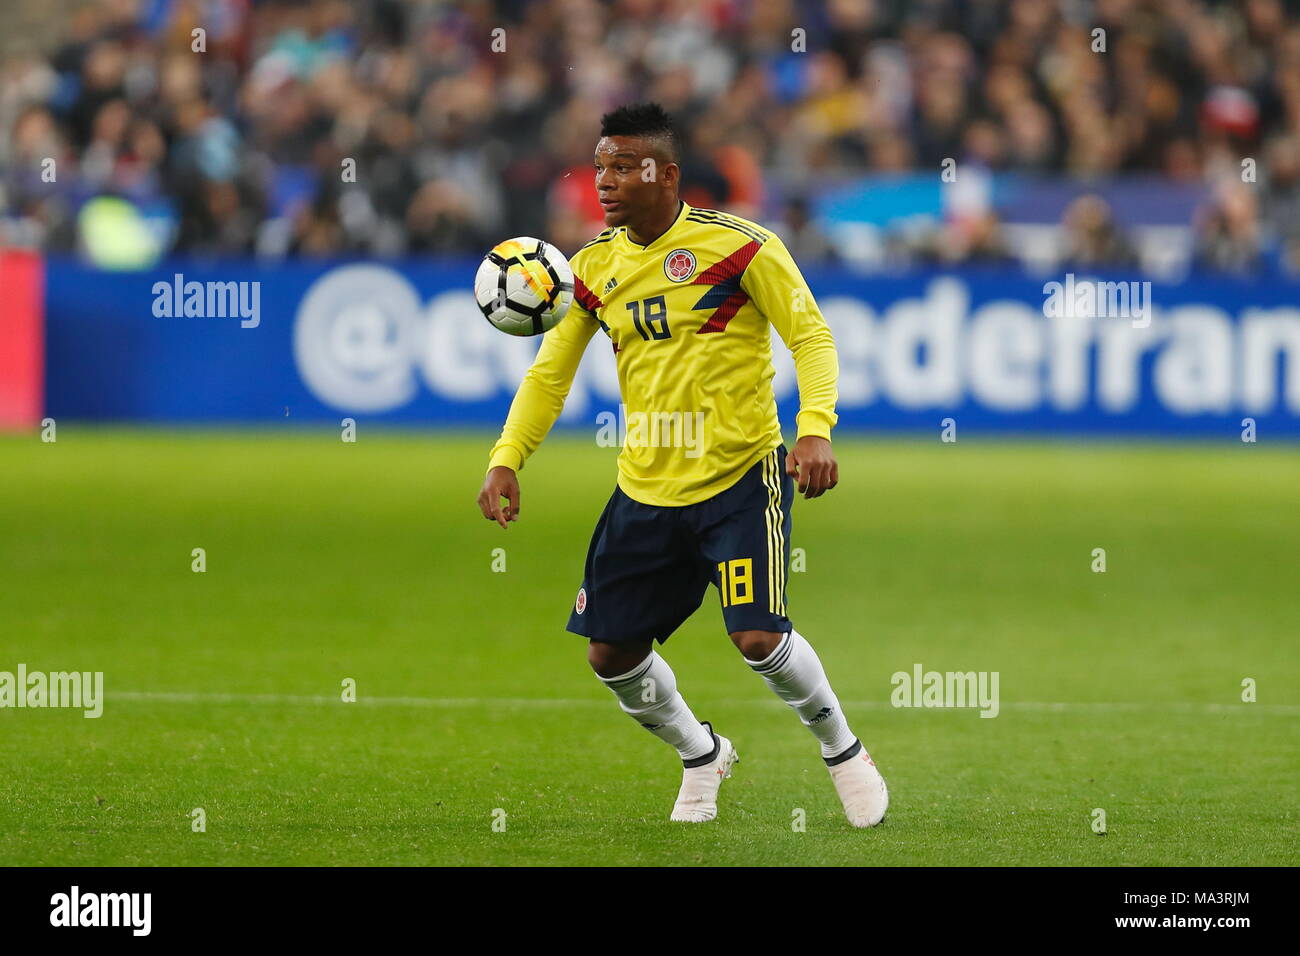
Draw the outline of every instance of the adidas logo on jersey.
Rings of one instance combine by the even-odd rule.
[[[613,289],[617,286],[618,282],[616,278],[611,277],[607,282],[603,288],[602,295],[609,293]]]

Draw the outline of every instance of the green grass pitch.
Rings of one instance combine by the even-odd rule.
[[[847,825],[812,737],[744,664],[722,630],[715,592],[663,649],[693,710],[734,740],[743,759],[721,793],[719,820],[696,826],[667,820],[681,773],[675,754],[628,719],[586,667],[583,641],[563,630],[594,521],[613,487],[614,453],[580,437],[554,436],[522,473],[522,519],[506,532],[479,517],[474,503],[492,436],[361,430],[355,445],[328,431],[211,432],[93,429],[60,422],[57,444],[14,435],[0,441],[0,670],[103,671],[107,698],[99,720],[61,709],[0,709],[0,864],[113,865],[633,864],[1296,865],[1300,721],[1298,452],[1262,444],[1174,445],[840,440],[841,486],[820,500],[796,502],[793,545],[806,550],[806,572],[790,574],[791,617],[819,651],[847,713],[891,785],[891,809],[882,827],[858,832]],[[999,672],[1001,713],[890,707],[891,675],[920,663],[926,670]],[[1106,573],[1091,571],[1094,548],[1106,549]],[[1106,835],[1092,832],[1094,808],[1106,811]],[[1257,681],[1257,702],[1241,701],[1244,679]],[[191,550],[202,547],[208,570],[193,573]],[[346,678],[356,681],[358,702],[340,700]],[[493,548],[505,548],[505,573],[493,572]],[[193,809],[205,811],[206,833],[192,830]]]

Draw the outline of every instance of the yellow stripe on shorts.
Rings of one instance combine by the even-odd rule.
[[[767,534],[769,611],[779,615],[782,598],[780,528],[781,521],[779,477],[777,473],[777,453],[775,450],[763,459],[763,480],[768,492],[768,501],[765,510],[765,519]]]

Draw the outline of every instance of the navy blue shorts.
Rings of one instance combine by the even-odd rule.
[[[583,582],[566,629],[595,641],[620,642],[664,641],[699,607],[710,582],[717,588],[728,633],[747,630],[782,632],[792,629],[786,614],[785,586],[789,564],[794,482],[783,470],[787,451],[783,445],[760,460],[733,486],[705,501],[683,507],[653,506],[634,501],[617,486],[597,523],[586,560]]]

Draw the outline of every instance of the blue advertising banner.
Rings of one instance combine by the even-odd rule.
[[[1070,434],[1239,436],[1250,418],[1261,436],[1300,436],[1300,284],[1206,277],[1167,283],[1094,276],[967,270],[863,276],[840,270],[808,269],[805,275],[836,337],[840,361],[840,428],[938,430],[946,417],[963,429]],[[56,259],[47,268],[47,414],[57,417],[162,422],[251,423],[282,419],[336,424],[343,417],[393,423],[498,427],[540,340],[505,336],[485,322],[471,297],[474,261],[279,265],[173,262],[145,272],[104,272]],[[595,426],[597,414],[620,410],[612,349],[598,333],[585,357],[559,424]],[[775,385],[787,431],[792,429],[798,393],[788,352],[774,333]]]

